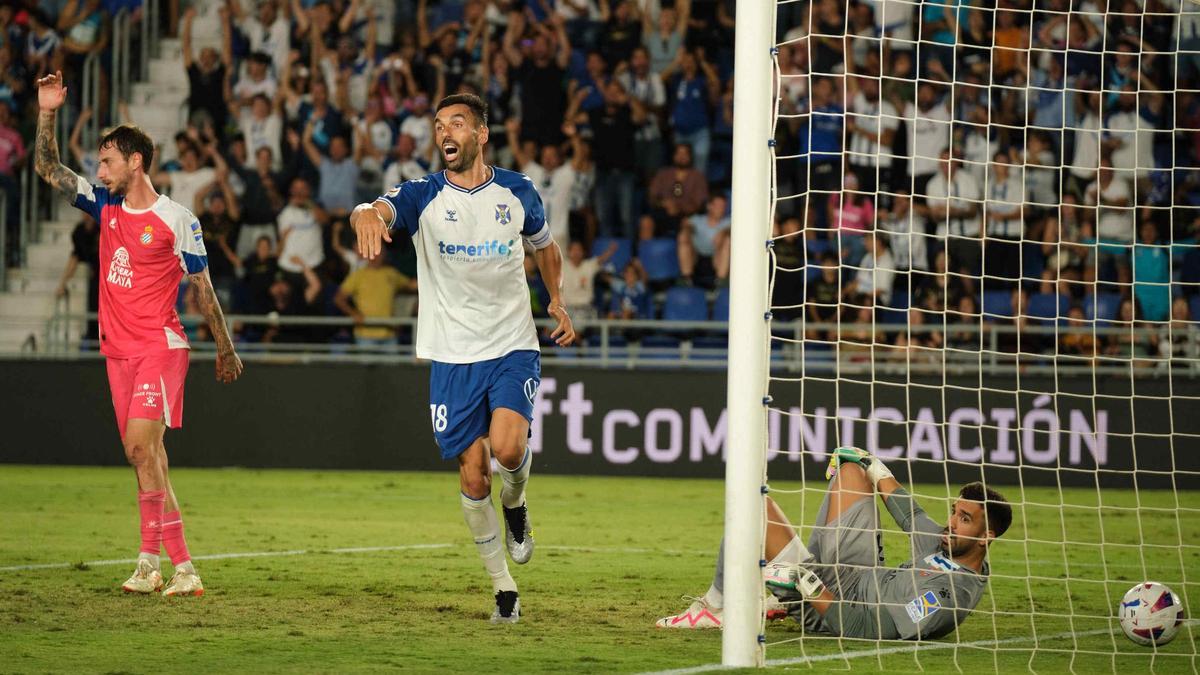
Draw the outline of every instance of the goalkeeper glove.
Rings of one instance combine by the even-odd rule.
[[[813,600],[819,597],[825,587],[819,577],[805,566],[795,563],[771,563],[764,568],[764,582],[769,589],[777,589],[797,593],[805,600]]]
[[[894,478],[893,474],[880,459],[861,449],[850,447],[840,447],[833,450],[826,473],[826,479],[831,479],[836,475],[840,465],[848,462],[860,465],[864,470],[873,487],[877,487],[879,481],[885,478]]]

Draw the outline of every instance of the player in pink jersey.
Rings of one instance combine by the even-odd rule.
[[[163,440],[166,427],[181,427],[184,386],[190,348],[174,308],[180,282],[184,273],[199,291],[199,305],[217,345],[216,379],[229,384],[243,372],[208,273],[206,255],[199,223],[188,209],[155,192],[147,173],[155,152],[152,140],[134,125],[120,125],[100,140],[98,177],[103,187],[93,185],[61,164],[54,132],[56,111],[66,100],[61,71],[37,80],[39,109],[35,147],[35,167],[39,175],[60,192],[73,197],[73,205],[95,217],[101,229],[99,315],[101,350],[106,357],[112,399],[126,456],[137,474],[142,545],[135,571],[122,587],[126,592],[151,593],[161,590],[164,596],[203,595],[203,586],[188,553],[177,501],[168,476],[168,462]],[[171,581],[164,586],[159,567],[160,548],[165,548],[175,569]]]

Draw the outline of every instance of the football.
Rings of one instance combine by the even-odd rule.
[[[1130,640],[1142,646],[1162,646],[1170,642],[1175,636],[1185,617],[1184,608],[1179,597],[1164,584],[1148,581],[1132,587],[1122,598],[1119,609],[1119,618],[1123,631]]]

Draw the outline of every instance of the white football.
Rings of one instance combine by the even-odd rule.
[[[1142,646],[1163,646],[1173,639],[1185,618],[1185,612],[1180,598],[1164,584],[1148,581],[1132,587],[1122,598],[1118,615],[1122,629],[1130,640]]]

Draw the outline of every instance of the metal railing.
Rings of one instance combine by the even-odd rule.
[[[109,119],[115,123],[120,120],[120,102],[129,100],[131,89],[130,57],[131,45],[131,15],[127,9],[121,9],[112,21],[112,66],[110,79]]]
[[[1060,327],[1036,325],[1019,329],[1011,325],[979,323],[920,326],[795,322],[773,324],[772,373],[785,380],[793,376],[872,373],[880,375],[1010,374],[1015,372],[1050,375],[1154,375],[1200,376],[1200,330],[1187,331],[1186,356],[1153,354],[1131,357],[1104,354],[1101,349],[1094,357],[1059,353],[1057,338],[1073,334],[1090,336],[1101,342],[1112,335],[1149,340],[1162,335],[1162,329],[1108,326]],[[578,320],[575,327],[582,337],[580,345],[567,348],[543,347],[543,361],[548,364],[626,369],[657,368],[713,370],[727,367],[726,321]],[[299,342],[238,342],[238,349],[244,360],[300,364],[330,362],[415,363],[415,318],[371,319],[361,326],[394,328],[405,339],[384,345],[360,345],[345,341]],[[44,356],[89,358],[97,346],[77,339],[86,321],[96,319],[96,314],[58,312],[46,323]],[[227,321],[240,335],[255,327],[265,330],[303,327],[346,335],[357,325],[347,317],[286,317],[270,315],[229,315]],[[943,347],[910,347],[875,341],[874,334],[888,330],[914,336],[938,334],[970,337]],[[1048,348],[1042,353],[1006,353],[1006,344],[1013,336],[1045,338]],[[193,355],[210,359],[216,348],[211,342],[193,341]],[[186,314],[180,318],[188,331],[204,323],[200,316]],[[552,328],[555,322],[543,319],[535,322],[541,332]],[[812,338],[813,332],[836,335],[833,339]]]
[[[159,0],[144,0],[141,16],[140,27],[141,47],[139,53],[139,81],[149,81],[149,67],[150,57],[158,57],[161,37],[159,24],[160,4]]]

